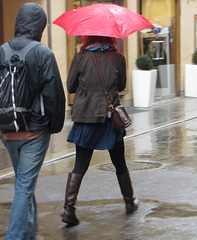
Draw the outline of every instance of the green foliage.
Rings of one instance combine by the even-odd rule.
[[[197,50],[193,53],[192,58],[192,63],[196,65],[197,65]]]
[[[138,69],[145,70],[149,70],[153,69],[153,62],[151,57],[147,54],[143,55],[141,55],[137,57],[136,61],[136,65]]]

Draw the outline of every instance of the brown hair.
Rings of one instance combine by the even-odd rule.
[[[86,47],[90,44],[97,42],[103,43],[110,44],[113,46],[115,46],[117,42],[116,43],[116,38],[111,37],[99,36],[83,36],[82,35],[81,40],[83,44],[81,48],[81,52],[83,52]]]

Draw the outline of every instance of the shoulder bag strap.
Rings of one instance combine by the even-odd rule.
[[[107,101],[108,105],[108,110],[111,111],[112,111],[113,107],[114,109],[113,105],[110,100],[105,84],[104,80],[99,68],[98,64],[94,55],[92,52],[90,52],[92,56],[93,60],[94,63],[99,77],[99,79],[101,83],[103,89],[104,95]]]

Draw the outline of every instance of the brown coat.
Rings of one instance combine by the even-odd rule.
[[[67,88],[69,93],[75,93],[75,94],[72,112],[72,119],[74,122],[91,123],[104,123],[107,116],[108,111],[106,98],[104,96],[103,90],[90,52],[86,51],[82,53],[84,54],[78,53],[74,56],[71,66],[67,81]],[[124,56],[117,51],[106,51],[104,52],[93,52],[95,56],[97,61],[106,85],[110,99],[114,106],[117,106],[120,102],[118,92],[123,91],[126,85],[126,65]]]

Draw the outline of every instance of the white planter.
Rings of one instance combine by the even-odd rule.
[[[156,85],[157,71],[158,70],[133,70],[132,73],[133,93],[134,108],[135,107],[142,107],[147,108],[152,106],[153,104],[155,92]]]
[[[185,71],[185,96],[192,97],[197,97],[197,65],[191,64],[186,64]]]

